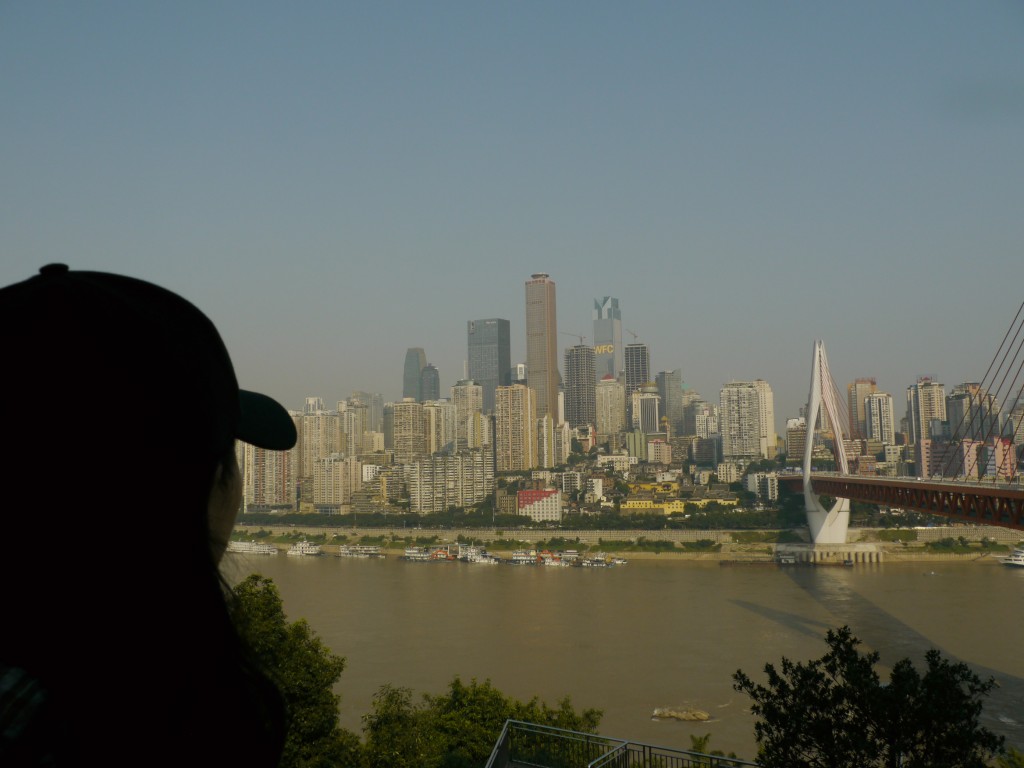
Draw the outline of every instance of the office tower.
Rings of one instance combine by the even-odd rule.
[[[631,395],[632,404],[631,413],[631,425],[634,430],[638,429],[646,435],[661,432],[660,405],[660,397],[655,386],[649,385],[642,387]]]
[[[458,450],[482,447],[479,441],[479,429],[477,425],[482,416],[483,404],[483,388],[473,380],[461,380],[451,388],[451,397],[456,413],[456,446]]]
[[[626,394],[628,398],[643,385],[651,381],[650,372],[649,347],[643,343],[631,343],[626,346],[624,354],[624,362]]]
[[[848,385],[849,436],[854,439],[860,439],[867,436],[867,430],[865,404],[865,399],[871,394],[877,392],[876,380],[872,378],[859,378]]]
[[[467,325],[468,349],[468,378],[478,383],[483,391],[483,404],[482,409],[484,413],[493,413],[495,407],[494,392],[497,386],[509,386],[512,382],[510,347],[510,324],[508,320],[492,318],[480,320],[469,321]]]
[[[426,364],[420,372],[419,395],[420,402],[435,401],[440,399],[440,379],[438,369],[432,364]]]
[[[924,439],[932,437],[932,422],[936,420],[941,421],[946,421],[946,411],[945,390],[942,384],[934,381],[929,377],[920,377],[916,383],[906,389],[907,407],[906,415],[911,442],[917,444]]]
[[[536,412],[538,418],[550,413],[554,419],[558,417],[557,408],[559,385],[557,346],[558,339],[556,305],[556,286],[547,273],[534,273],[525,284],[526,308],[527,379],[536,396]]]
[[[421,371],[426,365],[426,356],[423,348],[408,348],[405,356],[403,382],[403,399],[410,398],[418,402],[422,400],[420,391]]]
[[[757,378],[753,383],[758,393],[759,418],[761,430],[759,437],[760,453],[761,457],[771,459],[776,457],[778,442],[775,430],[774,403],[773,391],[766,381]]]
[[[401,402],[391,403],[384,408],[392,414],[392,448],[394,452],[394,459],[396,464],[406,463],[420,459],[427,454],[424,424],[424,406],[412,398],[404,398]]]
[[[609,374],[602,378],[595,387],[596,413],[596,429],[599,435],[605,437],[617,435],[625,430],[625,388],[619,380]]]
[[[895,433],[893,403],[892,396],[886,393],[874,391],[865,396],[865,423],[866,429],[864,436],[869,440],[882,442],[887,445],[895,445]]]
[[[600,299],[594,299],[593,320],[593,334],[595,357],[595,382],[601,380],[606,374],[616,378],[624,368],[622,337],[621,314],[617,298],[607,296]]]
[[[532,469],[537,466],[537,428],[536,395],[534,388],[516,384],[505,387],[497,387],[496,393],[495,439],[497,472],[508,472]]]
[[[565,401],[566,420],[570,426],[575,427],[595,424],[596,419],[595,380],[594,375],[595,353],[592,347],[581,344],[565,349],[565,368],[566,378]]]
[[[367,407],[367,422],[366,427],[368,431],[375,432],[383,432],[383,417],[384,397],[379,393],[373,393],[361,391],[353,391],[351,395],[350,400],[361,403]]]
[[[767,458],[764,434],[766,430],[762,426],[762,415],[767,409],[762,407],[762,389],[754,382],[734,382],[726,384],[720,392],[719,427],[722,438],[723,459],[727,462],[733,461],[742,462],[763,458]]]
[[[661,409],[663,414],[667,419],[673,434],[678,435],[685,434],[684,429],[683,396],[681,369],[659,372],[656,376],[656,381],[658,393],[661,398]]]

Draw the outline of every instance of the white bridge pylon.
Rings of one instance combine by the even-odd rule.
[[[811,538],[814,544],[845,544],[849,521],[849,499],[837,498],[831,509],[826,510],[813,490],[810,477],[811,473],[814,437],[821,411],[825,411],[836,437],[836,462],[841,473],[848,474],[849,470],[842,439],[842,424],[836,399],[836,389],[830,373],[823,340],[815,340],[814,347],[810,391],[808,396],[806,435],[803,465],[803,490]]]

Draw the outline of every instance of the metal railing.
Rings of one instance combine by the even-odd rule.
[[[509,720],[505,724],[485,768],[744,768],[758,768],[757,764],[737,759],[651,745],[519,721]]]

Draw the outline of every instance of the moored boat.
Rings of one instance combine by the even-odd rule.
[[[1017,546],[1011,553],[1011,554],[1001,559],[1002,564],[1013,567],[1024,567],[1024,544]]]
[[[292,556],[318,556],[322,554],[320,545],[310,542],[306,540],[302,540],[293,544],[287,551],[287,555]]]
[[[271,544],[253,541],[229,541],[227,547],[228,552],[248,554],[278,554],[279,550]]]

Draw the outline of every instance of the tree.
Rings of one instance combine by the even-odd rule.
[[[344,668],[345,660],[331,652],[314,633],[305,620],[290,622],[286,620],[280,595],[272,580],[254,573],[234,587],[233,613],[241,630],[248,640],[259,663],[272,674],[284,698],[289,717],[288,733],[281,762],[282,768],[314,768],[354,764],[358,759],[360,748],[358,736],[341,728],[338,719],[339,696],[332,691]]]
[[[480,684],[474,679],[467,685],[456,676],[442,695],[424,695],[422,702],[414,704],[410,689],[385,685],[380,688],[374,698],[371,712],[363,717],[365,743],[363,764],[369,768],[466,768],[485,764],[506,720],[513,719],[595,734],[601,715],[600,711],[589,708],[577,713],[568,697],[551,707],[535,698],[525,703],[500,693],[488,680]]]
[[[1003,739],[979,724],[983,699],[995,684],[993,679],[982,680],[963,663],[951,663],[933,649],[925,655],[927,669],[922,677],[908,658],[898,661],[887,684],[882,682],[874,668],[880,657],[877,652],[862,654],[858,649],[860,642],[847,626],[826,632],[828,651],[821,659],[799,664],[783,657],[779,671],[771,664],[766,664],[767,686],[755,683],[739,669],[734,675],[734,688],[752,698],[751,712],[756,716],[755,735],[759,748],[758,761],[766,768],[818,767],[823,768],[922,768],[938,766],[945,768],[983,768],[992,757],[1002,751]]]

